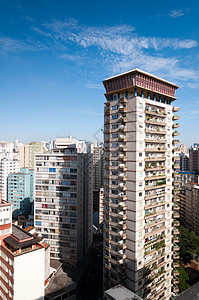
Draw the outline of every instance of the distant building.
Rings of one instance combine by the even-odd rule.
[[[103,160],[104,153],[104,149],[103,145],[100,145],[94,144],[92,148],[93,158],[93,188],[94,190],[99,192],[100,188],[103,187],[103,182],[104,158]]]
[[[183,224],[187,227],[192,230],[198,235],[199,235],[199,221],[198,217],[199,207],[199,184],[197,184],[193,182],[190,182],[186,184],[185,189],[181,191],[179,195],[180,199],[180,218]]]
[[[7,190],[8,198],[8,202],[12,203],[12,208],[13,218],[17,219],[18,217],[22,215],[26,215],[30,212],[31,208],[30,204],[33,202],[34,196],[34,170],[27,168],[21,168],[19,173],[15,173],[11,174],[8,175],[8,188],[7,186],[8,192]]]
[[[41,142],[31,142],[25,145],[20,145],[19,149],[20,163],[20,167],[23,168],[29,168],[34,169],[34,157],[36,153],[42,153],[48,151],[47,145],[48,143],[43,141]]]
[[[7,199],[7,178],[9,174],[15,173],[20,171],[20,162],[17,155],[13,153],[2,153],[0,156],[0,190],[2,194],[2,199],[8,200]]]
[[[199,143],[196,143],[192,145],[189,149],[189,169],[192,173],[193,172],[199,173],[199,150],[198,152]]]
[[[181,153],[180,156],[180,171],[189,171],[190,167],[189,169],[189,159],[188,155],[187,155],[183,153]]]
[[[51,246],[51,258],[57,259],[75,265],[80,261],[92,243],[93,207],[93,191],[92,154],[79,153],[75,145],[71,145],[64,149],[62,148],[55,149],[51,152],[35,155],[35,201],[34,210],[36,232]]]
[[[27,300],[37,299],[41,300],[44,299],[44,294],[45,280],[50,276],[50,269],[49,260],[47,260],[49,248],[46,244],[40,242],[39,238],[22,229],[19,227],[12,224],[11,204],[3,200],[0,200],[0,258],[1,262],[0,275],[0,299]]]
[[[180,147],[180,153],[187,154],[188,154],[188,148],[185,144],[181,144]],[[177,126],[177,123],[176,124]]]

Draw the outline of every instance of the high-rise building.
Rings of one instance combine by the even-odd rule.
[[[34,170],[27,168],[21,168],[20,171],[21,172],[9,174],[8,177],[7,190],[8,198],[8,202],[12,203],[12,208],[13,218],[17,219],[19,215],[26,215],[30,213],[31,207],[31,203],[33,203],[34,195]]]
[[[189,159],[188,155],[184,154],[185,153],[180,153],[180,171],[189,171]]]
[[[173,276],[178,274],[177,267],[175,260],[179,258],[177,245],[173,242],[177,240],[178,229],[174,226],[173,217],[179,217],[178,213],[173,211],[173,200],[172,196],[173,184],[173,170],[175,146],[179,141],[173,138],[179,133],[173,130],[177,127],[173,122],[180,117],[173,114],[180,108],[170,106],[175,99],[175,91],[178,87],[174,84],[138,69],[130,71],[107,79],[103,82],[106,90],[106,97],[104,122],[105,154],[104,201],[104,285],[105,290],[120,283],[140,296],[145,299],[170,299],[172,292],[177,292],[179,288],[175,285],[178,281],[176,276],[172,283]],[[180,223],[175,221],[176,227]]]
[[[20,168],[20,162],[16,154],[12,153],[1,153],[0,158],[0,190],[2,194],[2,199],[8,200],[7,199],[7,180],[8,174],[19,172]]]
[[[20,165],[21,168],[29,168],[33,169],[34,167],[34,158],[36,153],[40,153],[45,152],[48,150],[47,145],[48,143],[43,141],[41,142],[31,142],[25,145],[20,145],[19,147]]]
[[[185,188],[181,191],[179,195],[180,197],[180,219],[183,224],[187,227],[192,230],[198,235],[199,235],[199,222],[198,218],[199,206],[199,183],[190,182],[186,184]]]
[[[92,154],[88,154],[78,153],[75,145],[71,145],[64,149],[60,148],[48,153],[40,154],[35,154],[35,214],[35,223],[36,231],[51,247],[51,258],[58,259],[71,264],[76,265],[82,258],[92,243],[93,208],[92,210],[93,203],[92,160]]]
[[[199,143],[194,143],[189,149],[189,170],[192,172],[196,172],[198,175],[199,171],[199,153],[198,149],[199,147]]]
[[[100,145],[94,144],[92,149],[93,157],[93,189],[97,191],[99,191],[102,186],[103,188],[103,179],[104,181],[103,175],[104,161],[103,157],[104,153],[104,149],[103,145]]]

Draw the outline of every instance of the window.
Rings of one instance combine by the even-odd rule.
[[[139,192],[139,196],[142,196],[142,192]]]
[[[114,133],[113,135],[112,133],[112,138],[118,138],[118,133]]]
[[[139,153],[139,157],[142,157],[142,153]]]
[[[118,119],[118,115],[116,114],[117,115],[112,115],[112,119]]]
[[[139,166],[140,167],[142,167],[142,163],[140,161]]]
[[[118,109],[118,105],[115,105],[111,107],[111,110],[115,110]]]
[[[112,129],[117,129],[118,128],[118,124],[113,124],[112,127]]]
[[[125,92],[125,96],[128,100],[128,91]]]
[[[139,172],[139,177],[142,177],[143,173],[144,172]]]
[[[139,187],[142,187],[142,182],[139,182]]]

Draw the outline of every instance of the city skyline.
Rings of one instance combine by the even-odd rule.
[[[197,93],[199,87],[198,38],[197,9],[199,5],[194,1],[188,5],[186,1],[180,1],[161,3],[157,1],[137,3],[128,2],[122,8],[119,1],[94,3],[90,1],[83,2],[77,1],[72,2],[60,1],[58,5],[55,0],[47,1],[11,1],[1,1],[0,8],[0,62],[1,66],[0,75],[1,85],[0,94],[2,105],[1,109],[2,113],[0,124],[3,129],[0,139],[10,141],[16,138],[25,143],[31,140],[49,140],[59,135],[64,136],[71,135],[79,139],[97,141],[96,137],[103,141],[100,131],[103,125],[103,115],[104,91],[102,83],[103,79],[137,67],[173,82],[180,86],[177,95],[176,105],[181,106],[180,117],[180,141],[188,146],[197,141],[197,123],[199,115]]]

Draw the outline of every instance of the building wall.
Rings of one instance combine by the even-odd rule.
[[[8,201],[13,204],[12,205],[13,217],[17,218],[19,215],[26,214],[30,212],[30,176],[29,174],[19,173],[18,174],[14,173],[15,174],[9,174],[8,177]]]
[[[75,265],[83,256],[92,242],[92,160],[90,154],[78,154],[76,148],[68,148],[64,150],[55,150],[51,153],[40,154],[36,154],[35,171],[35,225],[37,233],[40,234],[51,247],[51,258],[60,259]]]
[[[104,84],[108,92],[106,96],[104,124],[105,153],[104,200],[104,279],[105,289],[119,283],[124,284],[131,290],[145,299],[169,299],[172,292],[172,283],[173,257],[178,255],[173,250],[173,229],[173,215],[173,202],[172,198],[173,180],[173,173],[172,166],[178,140],[174,143],[173,135],[178,135],[174,121],[180,117],[174,117],[174,109],[170,104],[172,100],[144,89],[132,87],[126,90],[121,90],[116,93],[109,91],[118,85],[129,85],[132,79],[138,80],[138,86],[148,84],[145,75],[137,75],[135,70],[135,75],[125,74],[112,79],[108,79]],[[160,285],[156,286],[158,281],[162,281]],[[154,81],[150,79],[150,84]],[[180,110],[175,107],[175,111]]]
[[[40,249],[19,255],[14,258],[14,300],[44,300],[44,291],[45,271],[44,273],[45,267],[45,252],[44,254],[45,248]]]
[[[14,158],[10,157],[11,158],[3,158],[0,162],[0,190],[2,194],[2,199],[7,200],[7,180],[8,174],[19,172],[20,168],[20,162]]]

